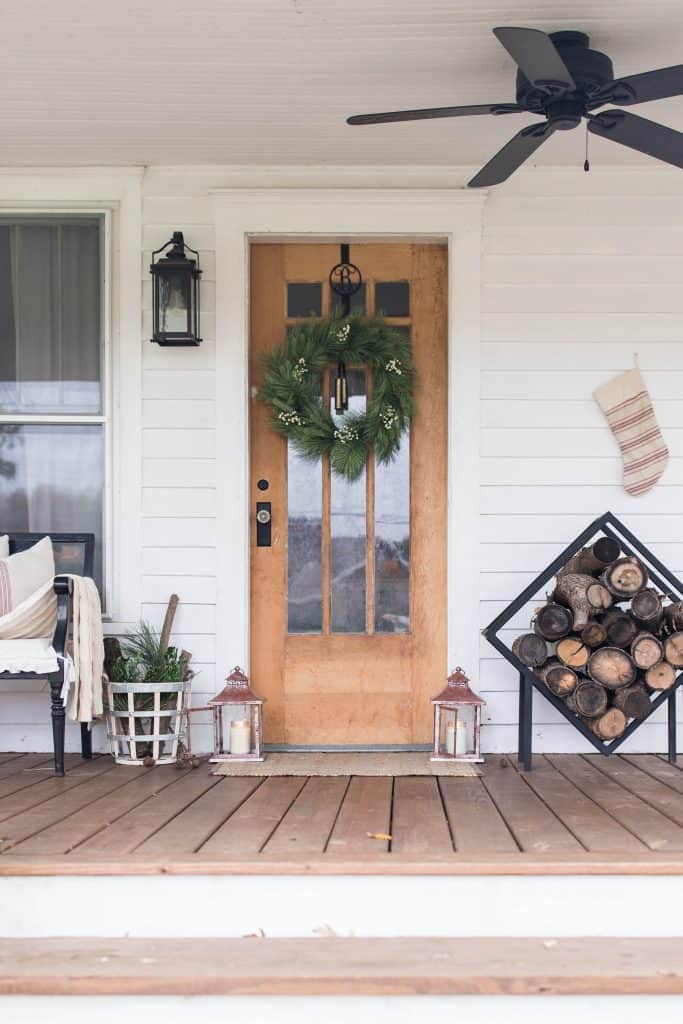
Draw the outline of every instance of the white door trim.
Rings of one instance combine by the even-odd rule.
[[[449,245],[449,266],[448,591],[448,664],[459,664],[476,674],[479,657],[479,465],[480,269],[484,194],[452,190],[390,189],[293,189],[220,189],[212,192],[215,213],[217,302],[216,307],[217,552],[216,655],[219,672],[237,663],[249,667],[249,537],[251,514],[249,494],[248,377],[249,309],[249,246],[252,241],[304,241],[331,237],[369,240],[444,239]]]

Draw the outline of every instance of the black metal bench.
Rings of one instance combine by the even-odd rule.
[[[70,622],[70,597],[72,582],[66,574],[93,576],[95,536],[88,533],[9,533],[9,554],[28,549],[45,536],[50,536],[53,543],[56,572],[54,587],[57,598],[57,623],[52,645],[59,659],[59,670],[46,676],[50,685],[55,775],[64,777],[65,709],[61,695],[64,679],[64,659]],[[81,743],[82,757],[89,760],[92,756],[91,733],[86,723],[81,723]],[[36,673],[13,673],[1,672],[0,679],[36,679]]]

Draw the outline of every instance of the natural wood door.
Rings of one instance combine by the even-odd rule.
[[[430,741],[432,714],[429,698],[444,685],[446,664],[447,303],[447,249],[441,245],[351,245],[351,259],[360,267],[365,284],[357,299],[369,314],[382,309],[389,322],[410,333],[419,381],[417,411],[397,462],[382,468],[369,456],[364,479],[353,486],[330,474],[329,464],[304,463],[269,426],[267,410],[257,397],[264,353],[283,340],[289,325],[302,315],[325,315],[330,309],[329,269],[339,260],[338,244],[254,244],[251,250],[251,485],[251,677],[255,690],[265,697],[265,742],[320,746],[413,743]],[[256,503],[272,502],[272,546],[256,546]],[[371,383],[361,367],[349,372],[351,408],[361,408]]]

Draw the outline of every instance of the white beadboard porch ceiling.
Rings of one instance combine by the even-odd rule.
[[[304,0],[24,0],[20,4],[3,0],[0,42],[0,165],[192,164],[275,165],[480,165],[532,117],[519,115],[350,128],[343,123],[348,114],[414,107],[506,101],[514,99],[514,65],[490,32],[495,25],[531,26],[545,30],[580,29],[590,33],[592,47],[609,53],[622,76],[683,61],[683,4],[678,0]],[[584,132],[556,133],[534,157],[538,165],[583,163]],[[683,97],[640,106],[637,112],[683,131]],[[649,163],[645,157],[591,136],[592,163]]]

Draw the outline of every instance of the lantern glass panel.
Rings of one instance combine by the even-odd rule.
[[[191,331],[191,276],[185,271],[179,270],[171,271],[164,269],[159,282],[160,329],[162,333],[169,334],[180,333],[188,335]]]

